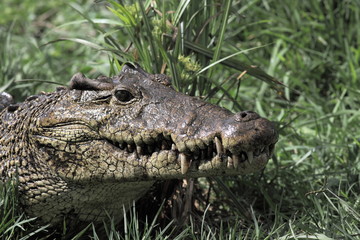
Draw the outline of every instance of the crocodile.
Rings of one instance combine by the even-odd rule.
[[[102,76],[92,80],[79,73],[73,76],[68,87],[60,87],[52,93],[44,93],[28,97],[24,102],[10,105],[4,108],[0,115],[0,181],[16,181],[19,191],[20,202],[28,216],[35,216],[42,222],[57,224],[67,218],[72,218],[84,222],[100,222],[112,215],[122,215],[123,207],[143,197],[155,182],[171,179],[194,178],[208,176],[226,176],[246,174],[263,169],[271,156],[278,138],[278,133],[273,123],[251,111],[233,113],[226,109],[206,102],[199,98],[186,95],[174,90],[167,75],[148,73],[136,64],[125,63],[119,75],[111,77]]]

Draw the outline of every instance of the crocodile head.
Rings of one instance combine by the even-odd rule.
[[[80,74],[75,74],[71,81],[70,92],[61,96],[47,112],[43,112],[38,118],[37,129],[33,134],[43,150],[53,157],[47,161],[61,177],[76,181],[115,179],[123,182],[142,181],[161,179],[223,175],[233,175],[253,172],[264,168],[273,151],[277,138],[277,132],[271,122],[250,111],[239,112],[234,114],[225,109],[175,91],[165,76],[160,74],[148,74],[138,66],[126,64],[119,75],[111,78],[103,77],[96,79],[89,79]]]
[[[264,168],[273,151],[277,138],[277,133],[272,123],[253,112],[247,111],[234,114],[227,110],[175,91],[165,76],[160,74],[150,75],[137,66],[126,64],[118,76],[89,79],[80,74],[73,75],[69,89],[60,89],[53,93],[31,96],[23,103],[10,106],[0,114],[0,180],[18,177],[21,201],[29,215],[38,217],[44,222],[56,224],[69,217],[83,221],[100,221],[107,218],[106,213],[120,215],[124,206],[145,195],[155,180],[194,177],[245,174]]]

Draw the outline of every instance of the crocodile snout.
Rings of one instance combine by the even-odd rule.
[[[251,159],[261,153],[265,153],[268,158],[271,156],[273,149],[278,137],[277,131],[274,124],[270,121],[266,119],[260,117],[257,113],[250,111],[244,111],[235,114],[231,117],[223,122],[221,129],[221,137],[224,148],[230,151],[234,155],[248,155],[245,157]]]
[[[221,129],[221,134],[223,139],[231,139],[232,144],[238,145],[239,144],[251,144],[256,145],[262,142],[268,144],[276,142],[277,138],[277,132],[275,127],[273,123],[266,119],[261,117],[257,113],[250,111],[244,111],[235,114],[231,117],[223,122]]]
[[[200,172],[204,172],[217,174],[220,170],[227,174],[249,173],[263,169],[272,154],[278,137],[275,125],[270,121],[261,117],[256,113],[252,111],[244,111],[233,114],[227,110],[219,108],[209,104],[204,104],[188,112],[185,116],[178,121],[176,129],[172,138],[179,153],[178,161],[181,167],[181,173],[190,176],[200,176]]]

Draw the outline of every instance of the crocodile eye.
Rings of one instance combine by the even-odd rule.
[[[134,97],[129,91],[125,90],[117,90],[115,93],[115,97],[121,102],[128,102],[134,98]]]

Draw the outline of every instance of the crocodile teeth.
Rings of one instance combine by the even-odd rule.
[[[234,168],[234,165],[233,160],[229,155],[227,158],[227,167],[230,168]]]
[[[186,174],[188,170],[190,165],[190,161],[188,161],[186,155],[183,153],[181,153],[179,154],[180,158],[181,172],[182,174]]]
[[[253,159],[253,152],[249,151],[251,152],[247,152],[247,155],[249,163],[252,163]]]
[[[143,151],[142,147],[137,145],[136,147],[136,151],[138,155],[142,155],[143,153]]]
[[[177,149],[175,144],[172,144],[171,146],[171,150],[174,151]]]
[[[235,169],[238,169],[239,163],[240,159],[239,161],[239,156],[237,155],[233,155],[232,160],[233,160],[233,164]]]
[[[132,145],[130,144],[128,144],[127,147],[127,151],[131,153],[135,150],[134,149]]]
[[[223,154],[223,147],[218,137],[215,137],[215,144],[217,152],[217,156],[218,154],[219,156]]]

